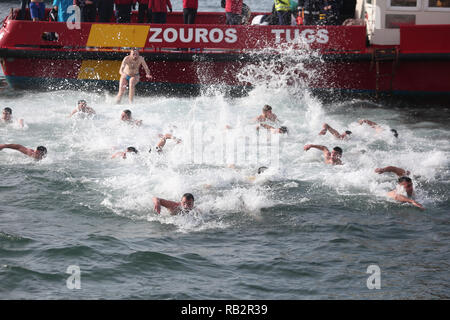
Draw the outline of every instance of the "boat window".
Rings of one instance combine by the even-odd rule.
[[[391,29],[396,29],[400,28],[400,25],[414,25],[416,20],[416,15],[412,15],[394,14],[386,14],[386,28]]]
[[[416,7],[417,5],[417,0],[390,0],[391,4],[389,4],[393,7]]]
[[[428,7],[433,8],[450,8],[450,0],[429,0]]]

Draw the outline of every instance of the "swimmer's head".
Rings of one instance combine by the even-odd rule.
[[[402,186],[409,197],[412,196],[413,192],[413,184],[411,178],[404,176],[403,176],[398,179],[398,184]]]
[[[131,120],[131,111],[127,109],[128,110],[123,110],[122,114],[121,115],[121,120],[123,121],[127,121]]]
[[[40,159],[44,158],[47,154],[47,148],[43,146],[38,146],[36,149],[37,155],[38,153],[38,158]]]
[[[286,133],[288,133],[288,131],[287,127],[283,126],[282,125],[279,129],[279,132],[283,134]]]
[[[258,169],[257,173],[260,174],[264,172],[264,171],[268,169],[267,167],[263,166],[259,168]]]
[[[128,147],[126,152],[131,152],[137,154],[138,152],[136,148],[134,147]]]
[[[87,104],[86,100],[84,100],[82,99],[78,101],[78,105],[87,105]]]
[[[11,119],[12,113],[12,109],[8,107],[5,107],[2,112],[2,119],[6,121],[12,120]]]
[[[342,156],[343,150],[339,147],[334,147],[331,153],[332,158],[334,159],[338,159]]]
[[[263,108],[262,111],[264,115],[268,115],[272,114],[272,108],[271,106],[266,104]]]
[[[398,138],[398,133],[396,129],[391,129],[390,131],[393,133],[394,137]]]
[[[181,202],[182,203],[180,203],[183,210],[189,211],[193,209],[194,205],[194,196],[190,193],[185,193],[182,197]]]
[[[139,58],[139,53],[138,48],[134,48],[130,50],[130,54],[131,58],[136,59],[138,56]]]

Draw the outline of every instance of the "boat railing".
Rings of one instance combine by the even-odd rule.
[[[5,20],[4,28],[0,32],[0,48],[30,50],[73,52],[82,51],[106,51],[112,54],[125,52],[132,48],[138,48],[145,53],[149,52],[208,53],[245,53],[277,51],[281,48],[308,49],[316,50],[321,53],[330,54],[361,53],[365,52],[366,46],[366,28],[362,26],[264,26],[242,25],[206,24],[187,25],[178,23],[154,24],[142,24],[132,23],[128,24],[106,23],[79,23],[79,28],[74,24],[58,22],[18,20],[14,20],[15,11],[12,17]],[[217,19],[218,14],[210,14],[212,18]]]

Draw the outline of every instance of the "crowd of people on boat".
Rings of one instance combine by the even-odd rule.
[[[107,22],[128,23],[132,21],[132,10],[137,8],[137,23],[167,23],[167,13],[173,11],[171,0],[54,0],[48,18],[45,16],[45,0],[21,0],[22,4],[18,19],[25,20],[26,6],[29,5],[30,16],[33,21],[42,21],[47,19],[60,22],[67,22],[74,12],[73,6],[78,7],[81,17],[81,22]],[[241,0],[217,0],[225,10],[227,25],[242,25],[246,24],[263,25],[339,25],[344,24],[346,20],[355,18],[356,0],[274,0],[271,14],[257,16],[252,19],[250,7]],[[195,24],[199,4],[199,0],[183,0],[183,24]]]

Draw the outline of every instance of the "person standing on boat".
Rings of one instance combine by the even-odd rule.
[[[340,18],[342,7],[343,5],[342,0],[326,0],[323,8],[323,12],[325,15],[325,24],[328,25],[336,25],[340,24]]]
[[[299,10],[303,10],[304,15],[304,19],[303,24],[306,25],[318,25],[319,23],[319,17],[320,13],[324,6],[324,0],[299,0],[298,4],[299,8]]]
[[[172,6],[170,0],[149,0],[149,10],[151,10],[152,14],[152,19],[153,23],[163,24],[166,23],[167,19],[167,9],[168,7],[171,13],[172,11]]]
[[[225,9],[226,15],[226,24],[229,25],[239,25],[242,23],[242,19],[241,15],[243,6],[243,0],[222,0],[222,5]],[[223,6],[223,2],[225,2],[225,6]]]
[[[274,0],[275,9],[277,13],[279,25],[290,25],[291,23],[291,9],[290,0]]]
[[[127,84],[127,80],[129,83],[129,102],[132,103],[134,98],[135,90],[135,86],[139,81],[139,70],[142,65],[146,73],[146,78],[151,79],[150,71],[143,57],[140,56],[138,50],[135,48],[130,51],[130,54],[125,57],[122,62],[119,72],[121,76],[119,86],[119,91],[116,99],[116,103],[120,103],[121,97],[125,91]]]
[[[45,5],[44,0],[31,0],[30,7],[29,5],[31,18],[34,21],[41,21],[45,20]]]
[[[198,8],[198,0],[183,0],[183,16],[184,24],[195,24],[195,20]]]
[[[99,22],[110,22],[114,12],[114,0],[97,0],[97,6],[99,18]]]
[[[97,5],[96,0],[73,0],[73,5],[79,7],[81,12],[81,22],[94,22],[96,21],[97,9]]]
[[[18,19],[20,20],[24,20],[25,19],[26,7],[29,6],[30,0],[21,0],[21,8]]]
[[[152,21],[152,12],[150,8],[149,10],[149,0],[137,0],[138,4],[138,23],[151,23]]]
[[[53,7],[58,13],[58,22],[66,22],[70,16],[67,12],[68,7],[73,5],[73,0],[54,0],[53,3]]]
[[[114,0],[115,6],[116,4],[117,16],[117,22],[120,23],[130,23],[131,21],[131,16],[132,6],[134,6],[136,2],[136,0]]]

